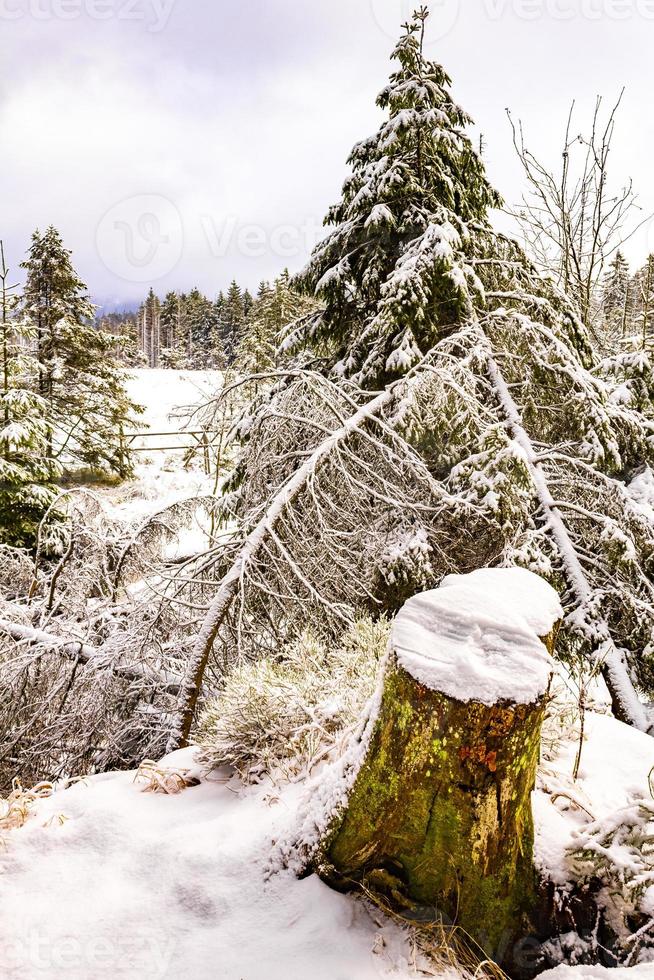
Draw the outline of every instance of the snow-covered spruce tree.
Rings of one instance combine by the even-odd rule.
[[[24,321],[17,314],[18,298],[9,281],[9,272],[6,266],[3,243],[0,241],[0,544],[31,548],[41,518],[53,501],[56,492],[51,482],[58,472],[47,451],[49,432],[44,398],[35,391],[35,383],[38,376],[38,363],[29,349],[30,335]]]
[[[648,257],[646,265],[635,274],[634,281],[634,300],[635,306],[634,323],[635,333],[639,340],[642,350],[650,344],[654,330],[654,253]]]
[[[240,520],[240,534],[197,566],[197,586],[204,601],[212,578],[219,586],[199,634],[180,705],[181,737],[188,735],[205,672],[236,656],[257,656],[310,622],[336,633],[357,606],[394,612],[411,593],[436,585],[446,573],[489,565],[520,564],[547,576],[564,595],[567,615],[558,650],[604,672],[619,717],[645,730],[652,724],[637,692],[654,693],[654,527],[628,492],[629,474],[651,458],[654,424],[621,397],[623,385],[601,379],[584,328],[567,298],[533,266],[518,243],[493,231],[488,212],[499,201],[464,130],[469,117],[452,102],[444,70],[424,58],[422,42],[426,12],[422,9],[407,27],[393,56],[400,66],[378,100],[389,116],[376,135],[355,147],[342,199],[326,219],[335,227],[316,250],[300,281],[325,307],[286,335],[286,351],[301,350],[311,336],[325,371],[291,370],[257,406],[245,425],[240,491],[224,501]]]
[[[59,460],[69,459],[96,468],[104,468],[123,477],[131,472],[131,463],[122,443],[121,432],[138,409],[128,398],[122,373],[115,360],[116,338],[96,329],[94,325],[94,309],[86,295],[86,287],[76,274],[71,262],[71,254],[64,246],[57,230],[51,227],[42,235],[35,231],[27,260],[22,264],[27,273],[21,313],[34,334],[39,368],[37,392],[46,403],[52,434],[49,438],[50,454]]]
[[[291,285],[289,271],[285,270],[271,285],[265,282],[261,283],[256,300],[252,304],[243,328],[236,355],[235,366],[238,371],[250,374],[258,374],[275,369],[281,362],[281,353],[279,347],[280,334],[283,328],[314,311],[317,305],[312,298],[302,295]]]
[[[444,326],[457,324],[466,315],[465,282],[474,286],[472,267],[462,269],[464,281],[454,282],[452,257],[456,243],[467,236],[469,222],[484,221],[489,208],[501,205],[500,196],[488,185],[483,166],[463,130],[471,118],[453,102],[449,92],[450,79],[441,66],[425,61],[422,51],[426,14],[421,14],[409,25],[393,56],[399,66],[376,102],[389,116],[377,134],[355,146],[349,160],[353,172],[344,185],[342,200],[329,211],[325,223],[336,227],[317,248],[299,282],[310,294],[317,294],[327,303],[324,311],[314,318],[312,335],[335,348],[334,370],[369,388],[405,373],[432,346],[434,322]]]
[[[270,325],[267,313],[273,290],[268,282],[261,282],[255,299],[238,344],[235,360],[236,369],[248,374],[257,374],[274,368],[277,360],[277,348],[274,330]]]
[[[161,343],[161,303],[151,287],[148,295],[138,311],[137,318],[137,330],[140,347],[145,357],[147,366],[154,368],[159,367]]]
[[[181,298],[176,292],[172,291],[167,293],[161,305],[161,344],[162,350],[174,350],[182,333]]]
[[[238,341],[244,329],[246,314],[244,295],[236,281],[232,281],[226,296],[221,293],[218,298],[216,305],[216,329],[217,341],[222,347],[229,363],[233,362]]]
[[[184,312],[183,317],[186,333],[186,341],[187,353],[186,366],[191,369],[222,368],[225,363],[225,356],[217,332],[217,321],[215,305],[195,287],[183,299]]]
[[[604,324],[603,331],[607,341],[615,345],[628,334],[630,325],[632,295],[631,297],[629,264],[619,249],[615,255],[604,278],[602,289],[601,301]]]

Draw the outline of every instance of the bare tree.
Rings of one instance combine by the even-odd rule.
[[[527,147],[522,122],[515,123],[508,108],[507,113],[512,129],[514,145],[527,179],[528,188],[518,209],[513,212],[529,249],[537,262],[575,302],[582,320],[597,344],[604,347],[598,299],[600,283],[608,261],[647,219],[637,221],[633,212],[640,211],[630,178],[621,187],[612,187],[610,180],[610,160],[615,134],[616,117],[624,95],[624,89],[607,116],[603,118],[603,98],[597,98],[587,134],[574,132],[575,101],[570,105],[559,168],[551,169]]]

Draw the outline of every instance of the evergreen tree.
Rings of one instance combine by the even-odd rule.
[[[297,588],[307,603],[320,602],[320,617],[336,626],[335,615],[345,604],[370,603],[394,610],[407,594],[436,583],[445,573],[492,564],[520,564],[549,577],[565,598],[566,614],[561,650],[606,677],[618,716],[647,731],[652,723],[637,691],[654,692],[654,602],[651,585],[654,524],[635,504],[626,484],[639,467],[653,462],[654,425],[627,396],[624,377],[606,381],[610,372],[594,362],[588,337],[572,302],[531,263],[517,242],[492,230],[489,213],[500,201],[463,129],[469,118],[451,99],[446,72],[423,57],[425,10],[413,15],[393,56],[400,65],[377,102],[388,114],[377,135],[356,146],[351,157],[353,171],[327,220],[334,228],[316,250],[299,283],[323,301],[325,307],[287,334],[287,346],[301,350],[307,332],[323,357],[327,376],[319,385],[311,374],[275,388],[252,406],[240,468],[240,514],[245,528],[256,528],[236,561],[256,562],[255,549],[265,547],[270,571],[261,587],[252,579],[249,593],[231,570],[201,636],[212,641],[228,615],[227,582],[241,583],[240,614],[255,630],[271,612],[266,597]],[[619,364],[622,375],[637,374],[652,403],[652,368],[645,356]],[[206,646],[197,649],[199,669],[209,653]]]
[[[626,336],[630,323],[630,278],[629,265],[619,249],[615,255],[604,278],[601,301],[604,324],[604,333],[607,339],[615,341]]]
[[[9,283],[9,274],[5,261],[3,242],[0,242],[0,543],[25,547],[33,544],[38,523],[56,495],[52,482],[58,472],[48,450],[50,431],[46,416],[47,405],[45,400],[36,390],[39,376],[38,363],[30,349],[30,333],[24,321],[17,315],[18,300],[14,288]]]
[[[144,358],[140,348],[137,321],[137,316],[131,313],[111,313],[98,316],[96,322],[97,328],[102,332],[117,337],[116,356],[117,362],[126,367],[144,367]]]
[[[242,335],[245,323],[245,308],[243,294],[237,282],[233,279],[226,296],[220,295],[218,299],[218,318],[216,328],[218,337],[229,364],[233,361],[238,343]]]
[[[270,301],[273,291],[268,282],[261,282],[255,299],[238,345],[235,362],[238,371],[244,374],[257,374],[274,369],[277,359],[275,336],[268,317]]]
[[[242,299],[243,301],[243,312],[246,319],[247,319],[252,309],[254,303],[254,299],[247,288],[243,293]]]
[[[180,296],[175,292],[171,290],[166,296],[161,306],[161,345],[162,349],[171,349],[176,348],[179,340],[182,336],[182,304]]]
[[[289,273],[286,269],[275,281],[272,287],[266,282],[261,283],[257,297],[253,304],[246,322],[237,352],[236,363],[239,370],[248,375],[272,370],[281,363],[282,357],[279,347],[283,330],[315,310],[317,304],[312,299],[301,295],[291,283]]]
[[[451,80],[441,67],[424,59],[423,47],[426,9],[409,24],[393,56],[399,64],[376,103],[389,116],[376,135],[356,145],[349,159],[353,172],[344,185],[342,200],[329,211],[325,224],[336,226],[316,250],[299,283],[326,302],[326,310],[315,318],[311,334],[333,350],[336,370],[372,386],[404,372],[432,346],[433,342],[465,313],[466,280],[455,280],[454,252],[465,246],[464,236],[469,222],[487,222],[487,208],[500,206],[501,199],[487,181],[481,161],[464,131],[471,118],[453,102],[448,89]]]
[[[224,366],[225,357],[217,335],[216,309],[214,304],[195,287],[184,299],[184,318],[186,326],[187,335],[190,339],[188,346],[187,367],[198,370],[210,368],[220,368]]]
[[[86,287],[77,275],[72,265],[70,252],[64,247],[59,233],[51,226],[44,235],[35,232],[27,261],[21,265],[27,272],[21,312],[36,338],[36,354],[39,364],[38,393],[45,402],[52,435],[49,439],[50,454],[61,461],[71,459],[93,467],[106,468],[124,477],[131,472],[131,464],[122,444],[122,431],[137,408],[128,398],[122,373],[115,362],[117,339],[96,329],[94,325],[94,310],[86,295]]]
[[[634,325],[640,340],[640,347],[645,348],[654,330],[654,254],[651,253],[645,266],[638,271],[634,279],[634,294],[635,298]]]
[[[140,347],[147,361],[147,366],[156,369],[159,365],[161,342],[161,306],[158,298],[151,287],[147,297],[140,308],[137,317],[137,330]]]

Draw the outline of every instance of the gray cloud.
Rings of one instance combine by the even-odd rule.
[[[373,98],[387,77],[395,27],[410,8],[401,0],[239,0],[51,0],[0,0],[0,51],[4,71],[0,86],[2,233],[15,267],[23,256],[33,227],[58,224],[94,296],[139,299],[149,275],[157,291],[196,284],[212,294],[234,277],[253,287],[285,266],[299,268],[316,238],[325,209],[338,195],[351,143],[372,131],[379,121]],[[453,74],[456,97],[471,111],[485,135],[490,176],[509,200],[517,198],[521,178],[512,154],[504,106],[524,118],[539,151],[556,161],[563,118],[572,95],[589,108],[597,91],[612,97],[626,83],[628,89],[614,162],[615,176],[630,174],[653,210],[654,196],[649,182],[654,136],[649,118],[649,61],[654,32],[654,1],[640,0],[433,0],[431,51]],[[654,247],[644,230],[630,247],[634,259]]]

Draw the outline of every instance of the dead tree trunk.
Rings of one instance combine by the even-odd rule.
[[[487,570],[445,580],[441,589],[410,599],[395,621],[379,710],[368,726],[368,744],[345,809],[326,833],[316,870],[331,884],[343,889],[356,885],[384,895],[397,907],[413,910],[412,914],[456,925],[491,957],[510,966],[516,941],[529,933],[529,914],[537,905],[537,884],[532,862],[533,830],[531,799],[539,757],[541,724],[550,677],[555,625],[562,613],[555,593],[543,580],[521,569]]]

